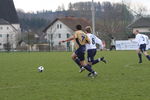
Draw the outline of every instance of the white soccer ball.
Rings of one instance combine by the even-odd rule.
[[[44,71],[44,67],[43,66],[39,66],[38,69],[39,72],[43,72]]]

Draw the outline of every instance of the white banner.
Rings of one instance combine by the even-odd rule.
[[[137,50],[139,48],[138,43],[134,42],[131,40],[117,40],[116,43],[116,50]],[[147,45],[147,50],[150,49],[150,39],[149,41],[149,45]]]

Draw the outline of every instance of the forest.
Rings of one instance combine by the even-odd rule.
[[[100,37],[104,40],[106,41],[111,39],[111,37],[115,37],[115,39],[126,39],[130,37],[131,37],[131,33],[129,29],[126,27],[136,18],[134,17],[138,17],[142,16],[142,13],[143,9],[141,7],[140,12],[136,13],[127,5],[123,3],[119,3],[103,2],[102,3],[98,2],[94,2],[95,16],[95,25],[96,35]],[[88,19],[91,23],[92,18],[91,7],[92,7],[92,3],[90,2],[79,2],[75,3],[69,3],[68,8],[69,9],[65,10],[63,5],[58,7],[59,8],[55,11],[49,11],[47,10],[39,11],[31,13],[26,13],[22,10],[18,9],[17,11],[23,34],[22,37],[25,41],[27,37],[31,37],[30,38],[32,42],[33,38],[34,40],[34,35],[37,34],[40,36],[42,36],[43,32],[41,31],[50,23],[56,18],[59,17],[71,16],[78,17],[82,17]],[[28,36],[27,36],[27,32],[28,34]]]

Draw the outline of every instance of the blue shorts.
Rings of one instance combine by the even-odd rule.
[[[141,51],[142,52],[146,51],[146,44],[141,44],[139,48]]]
[[[96,54],[97,50],[95,49],[89,49],[87,52],[87,56],[88,62],[93,62],[94,60],[94,58]]]
[[[85,60],[85,56],[84,58],[86,48],[84,44],[83,46],[80,46],[75,52],[75,53],[79,59],[81,61]]]

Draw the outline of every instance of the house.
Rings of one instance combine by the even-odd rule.
[[[89,25],[90,25],[89,21],[84,18],[68,17],[60,17],[62,18],[57,18],[44,29],[43,31],[46,35],[47,42],[48,42],[51,48],[51,49],[68,50],[73,49],[73,42],[71,42],[60,44],[59,41],[64,40],[68,38],[72,35],[73,35],[73,34],[76,29],[76,25],[80,24],[84,28]]]
[[[138,30],[142,33],[149,35],[150,35],[150,17],[142,17],[138,19],[133,22],[129,25],[128,26],[129,29],[132,29],[132,31]]]
[[[8,48],[8,47],[13,50],[16,49],[17,45],[21,35],[21,30],[18,17],[17,14],[13,1],[14,0],[0,0],[0,50],[7,50]],[[7,10],[6,8],[7,6]]]

